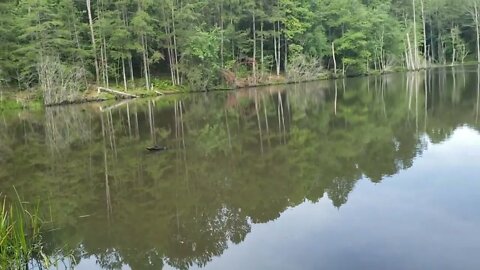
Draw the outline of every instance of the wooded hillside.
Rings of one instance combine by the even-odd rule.
[[[261,1],[247,0],[118,0],[5,0],[0,5],[0,82],[26,89],[35,86],[43,90],[46,97],[56,101],[70,97],[91,83],[108,87],[115,84],[126,90],[139,86],[150,90],[169,81],[173,85],[185,85],[199,89],[231,83],[241,77],[250,85],[279,75],[294,80],[314,79],[325,68],[333,73],[363,73],[374,70],[380,72],[391,70],[396,67],[403,67],[410,70],[422,68],[434,63],[443,64],[462,62],[470,56],[473,61],[479,59],[479,0],[265,0]]]

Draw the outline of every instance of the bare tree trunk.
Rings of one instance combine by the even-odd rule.
[[[407,69],[407,70],[411,70],[411,65],[408,52],[407,46],[405,44],[405,53],[404,51],[405,57],[405,61]]]
[[[165,9],[162,9],[163,13],[164,21],[164,30],[168,41],[167,48],[168,57],[169,63],[169,67],[171,75],[171,79],[172,85],[176,85],[177,83],[175,72],[175,66],[173,57],[173,46],[172,41],[171,32],[168,25],[167,17],[165,11]]]
[[[263,33],[264,23],[262,19],[261,24],[261,56],[261,74],[262,78],[264,74],[264,31]]]
[[[436,60],[435,56],[434,44],[433,37],[433,28],[432,21],[430,18],[430,39],[429,56],[429,64],[431,65],[432,62]]]
[[[453,26],[452,27],[451,31],[452,45],[452,60],[451,65],[453,66],[456,60],[456,43],[455,30]]]
[[[281,75],[280,74],[281,62],[281,32],[280,23],[278,20],[277,24],[278,38],[277,43],[278,41],[277,48],[278,54],[277,71],[277,76]]]
[[[287,74],[288,70],[288,40],[286,36],[284,38],[284,71],[285,75]]]
[[[480,64],[480,41],[479,22],[479,17],[478,6],[476,1],[474,1],[474,19],[476,31],[476,36],[477,54],[477,62],[479,62]]]
[[[220,53],[221,59],[221,67],[223,70],[225,66],[224,63],[224,27],[223,10],[223,0],[220,6],[220,17],[221,35]]]
[[[408,32],[407,34],[407,42],[409,54],[410,60],[411,65],[410,65],[412,70],[415,70],[416,68],[416,64],[415,59],[413,54],[415,54],[412,51],[412,46],[410,40],[410,36]]]
[[[106,45],[106,41],[104,36],[103,39],[103,44],[104,54],[103,52],[104,57],[105,69],[105,77],[106,87],[109,88],[109,81],[108,64],[107,52]]]
[[[94,55],[96,78],[96,83],[99,84],[99,68],[97,54],[95,38],[93,26],[93,22],[91,10],[91,2],[90,0],[86,0],[87,11],[88,15],[90,30],[92,46],[93,51]]]
[[[335,51],[335,46],[333,41],[332,44],[332,54],[334,66],[334,74],[337,75],[337,65]]]
[[[146,89],[149,90],[150,90],[150,84],[148,74],[148,67],[147,69],[148,62],[146,52],[145,42],[145,38],[143,34],[141,36],[142,49],[143,59],[144,73],[146,85]]]
[[[173,39],[174,48],[175,64],[175,69],[177,84],[179,85],[181,84],[180,79],[180,77],[178,67],[178,53],[176,37],[175,17],[174,14],[174,2],[172,5],[171,11],[172,17],[172,21]]]
[[[104,60],[103,42],[100,42],[100,65],[102,80],[103,85],[106,85],[105,75]],[[101,40],[102,40],[101,36],[100,39]]]
[[[413,20],[414,42],[413,46],[414,50],[414,59],[415,67],[418,68],[418,62],[419,64],[418,57],[418,51],[417,34],[416,15],[416,7],[415,0],[412,0],[413,10]]]
[[[425,63],[424,67],[427,67],[428,59],[427,46],[426,29],[426,21],[424,7],[424,0],[420,0],[421,2],[422,23],[423,25],[423,38],[424,52]]]
[[[171,79],[172,85],[176,85],[176,80],[175,71],[173,63],[173,55],[171,47],[171,40],[172,39],[168,38],[169,42],[170,43],[168,48],[167,49],[169,63],[169,67],[171,75]],[[166,34],[168,37],[168,33],[166,29]]]
[[[274,53],[276,65],[276,75],[279,76],[280,74],[280,61],[281,57],[280,40],[280,24],[281,23],[277,22],[277,27],[275,27],[275,22],[274,25]],[[278,35],[278,40],[277,38]]]
[[[256,74],[256,36],[256,21],[255,12],[253,12],[252,19],[253,40],[253,61],[252,66],[254,83],[256,84],[257,79]]]
[[[122,58],[122,73],[123,75],[124,89],[126,93],[128,89],[127,80],[126,73],[125,64],[125,60],[123,56]]]
[[[151,79],[150,64],[150,60],[148,50],[149,46],[148,45],[148,39],[146,35],[145,36],[145,49],[147,62],[147,66],[148,78],[150,85],[149,84],[149,89],[151,90],[153,86],[152,85]]]
[[[279,75],[278,66],[278,57],[276,36],[275,37],[276,33],[276,31],[275,22],[273,25],[274,30],[273,31],[274,50],[274,55],[275,63],[277,71],[277,76]]]

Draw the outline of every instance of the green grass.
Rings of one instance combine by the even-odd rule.
[[[38,110],[43,108],[43,102],[42,98],[37,95],[33,96],[21,96],[22,92],[15,93],[3,93],[0,102],[0,112],[5,111],[11,111],[27,109],[34,110]],[[17,97],[19,94],[20,98]]]
[[[42,238],[40,232],[42,221],[38,214],[38,205],[31,209],[27,209],[24,202],[21,201],[17,192],[17,198],[15,202],[9,202],[6,197],[3,197],[0,207],[0,269],[28,269],[31,264],[41,267],[48,268],[51,264],[51,260],[43,253]]]
[[[5,100],[0,101],[0,111],[12,110],[16,110],[21,109],[23,108],[21,104],[13,100],[9,100],[3,99]]]

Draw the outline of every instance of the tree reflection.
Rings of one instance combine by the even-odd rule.
[[[127,264],[133,269],[160,269],[166,264],[184,270],[193,265],[204,266],[215,257],[221,255],[230,245],[242,243],[253,224],[274,221],[287,209],[308,200],[314,202],[327,197],[336,208],[345,205],[358,180],[365,178],[376,183],[412,166],[414,158],[427,148],[427,139],[437,144],[449,138],[456,128],[465,124],[478,127],[479,88],[478,73],[466,73],[462,81],[445,68],[417,73],[323,82],[212,94],[193,95],[179,99],[138,102],[106,107],[99,111],[92,107],[65,107],[48,109],[43,115],[3,116],[6,120],[0,123],[0,158],[2,190],[9,190],[14,184],[24,197],[46,201],[45,212],[52,220],[51,226],[57,230],[44,234],[51,252],[61,249],[74,254],[78,261],[93,255],[104,269],[118,269]],[[145,153],[144,148],[152,143],[166,145],[171,150],[156,154]]]

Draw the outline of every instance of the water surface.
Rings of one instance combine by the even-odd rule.
[[[343,269],[480,269],[480,153],[479,112],[480,90],[477,66],[429,70],[424,72],[280,86],[161,99],[48,108],[43,112],[3,113],[0,120],[0,192],[14,195],[13,185],[26,201],[39,202],[48,227],[43,236],[49,253],[64,256],[66,265],[74,258],[76,269]],[[169,151],[149,154],[144,148],[156,144],[168,146]]]

